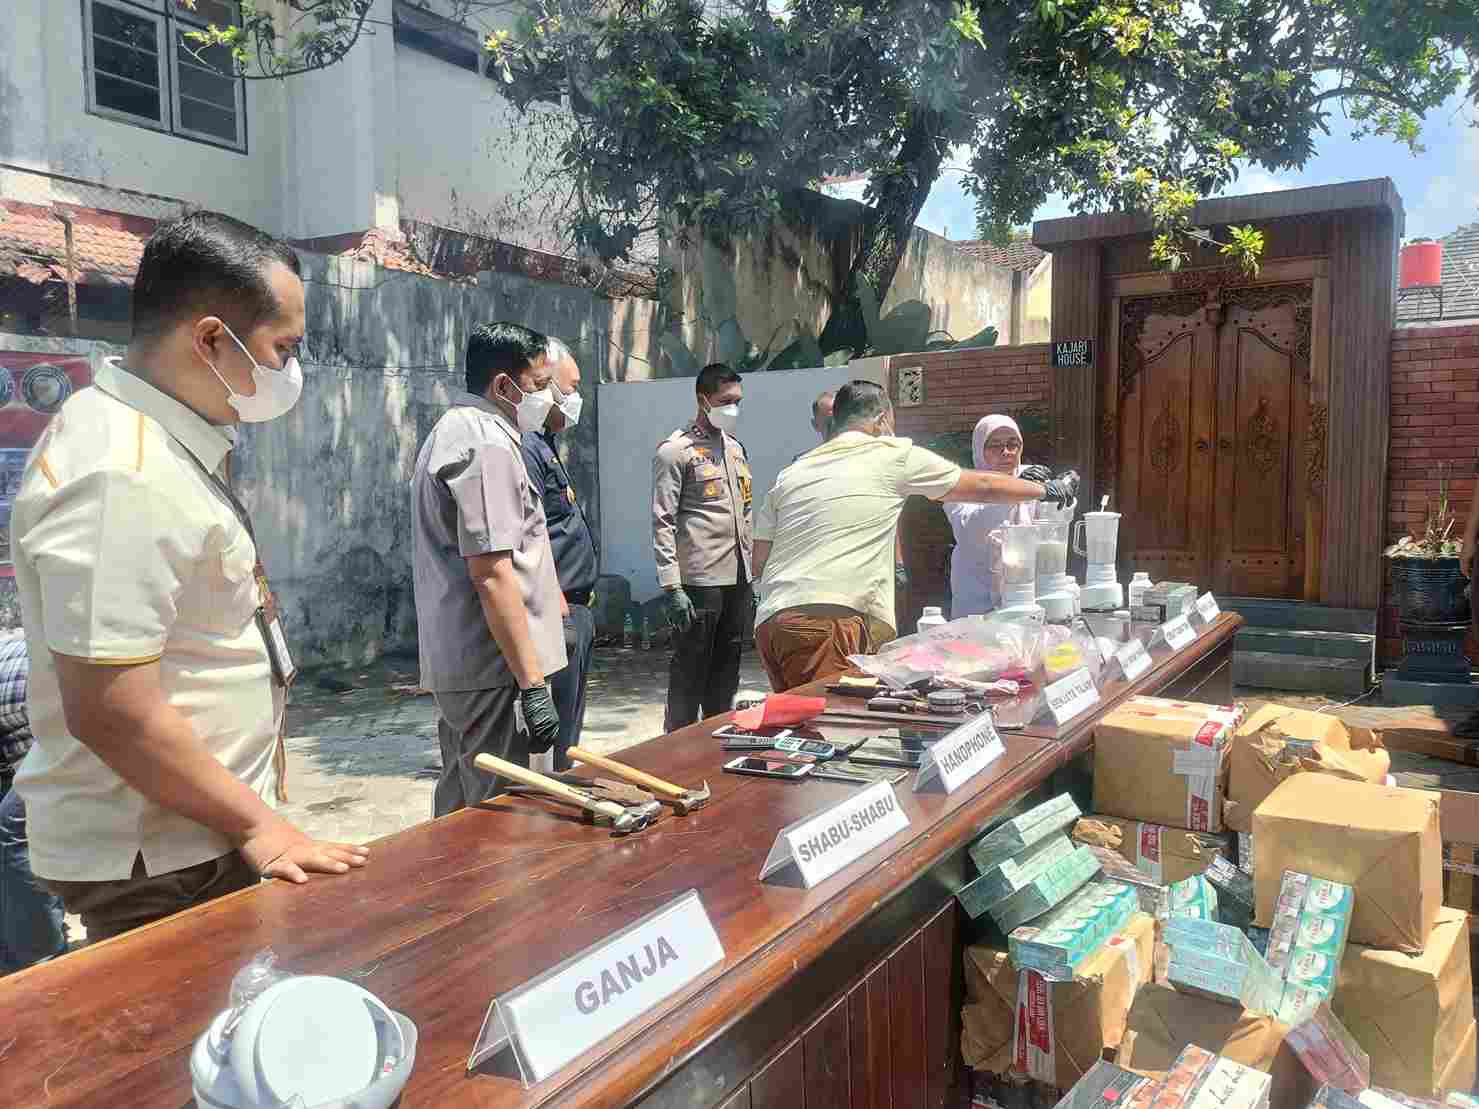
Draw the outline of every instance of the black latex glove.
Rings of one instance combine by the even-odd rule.
[[[902,563],[896,563],[895,568],[895,581],[896,589],[907,589],[910,583],[909,575],[906,566]]]
[[[520,690],[520,699],[528,736],[528,746],[531,754],[539,754],[550,750],[558,738],[560,722],[558,712],[552,698],[551,690],[545,682]]]
[[[688,631],[696,617],[696,610],[691,600],[681,586],[666,590],[664,601],[667,619],[670,625],[680,633]]]
[[[1065,478],[1060,477],[1042,483],[1045,491],[1042,500],[1053,502],[1056,507],[1060,508],[1075,501],[1077,488],[1076,481],[1071,487]]]
[[[1052,472],[1047,466],[1039,465],[1031,465],[1023,468],[1018,476],[1023,480],[1044,484],[1053,478]]]

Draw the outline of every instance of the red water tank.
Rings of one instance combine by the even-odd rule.
[[[1419,286],[1441,286],[1443,244],[1439,241],[1412,242],[1402,248],[1400,254],[1399,287],[1404,288]]]

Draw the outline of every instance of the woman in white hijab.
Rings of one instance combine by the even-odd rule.
[[[953,530],[956,544],[951,558],[951,618],[987,613],[999,606],[999,572],[1001,560],[1001,541],[990,534],[1008,523],[1027,523],[1032,522],[1036,501],[1015,505],[948,503],[944,508]],[[1021,463],[1023,440],[1017,424],[1010,416],[995,414],[984,417],[977,423],[972,438],[974,468],[1021,477],[1026,469],[1047,474],[1041,467],[1024,467]]]

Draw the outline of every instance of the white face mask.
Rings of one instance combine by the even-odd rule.
[[[578,424],[583,405],[583,398],[576,390],[562,396],[557,405],[565,420],[566,428],[573,427]]]
[[[213,363],[207,363],[228,392],[228,402],[237,412],[241,422],[254,423],[270,421],[290,411],[296,404],[301,394],[303,379],[297,356],[288,358],[281,370],[260,365],[226,324],[222,323],[223,328],[253,365],[254,394],[250,396],[239,394],[229,385]]]
[[[722,431],[731,432],[736,428],[739,416],[740,406],[738,402],[727,405],[709,408],[707,414],[710,424]]]
[[[513,379],[508,378],[520,395],[516,410],[517,429],[522,433],[537,431],[543,428],[550,410],[555,404],[552,387],[548,386],[540,390],[530,393],[524,392]]]

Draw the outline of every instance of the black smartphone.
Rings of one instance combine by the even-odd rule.
[[[841,763],[819,764],[810,776],[817,780],[836,781],[855,785],[866,786],[881,781],[896,783],[907,776],[907,769],[884,766],[872,766],[858,765],[849,760]]]
[[[723,766],[723,771],[738,774],[793,780],[797,780],[808,775],[814,770],[815,764],[803,764],[786,762],[754,756],[745,756],[731,761]]]
[[[923,760],[923,748],[907,748],[897,745],[876,744],[871,740],[849,755],[849,762],[867,765],[901,766],[911,768],[918,768]]]
[[[931,729],[902,726],[877,730],[865,743],[877,744],[890,747],[897,746],[910,750],[918,750],[936,743],[948,733],[948,729]]]

